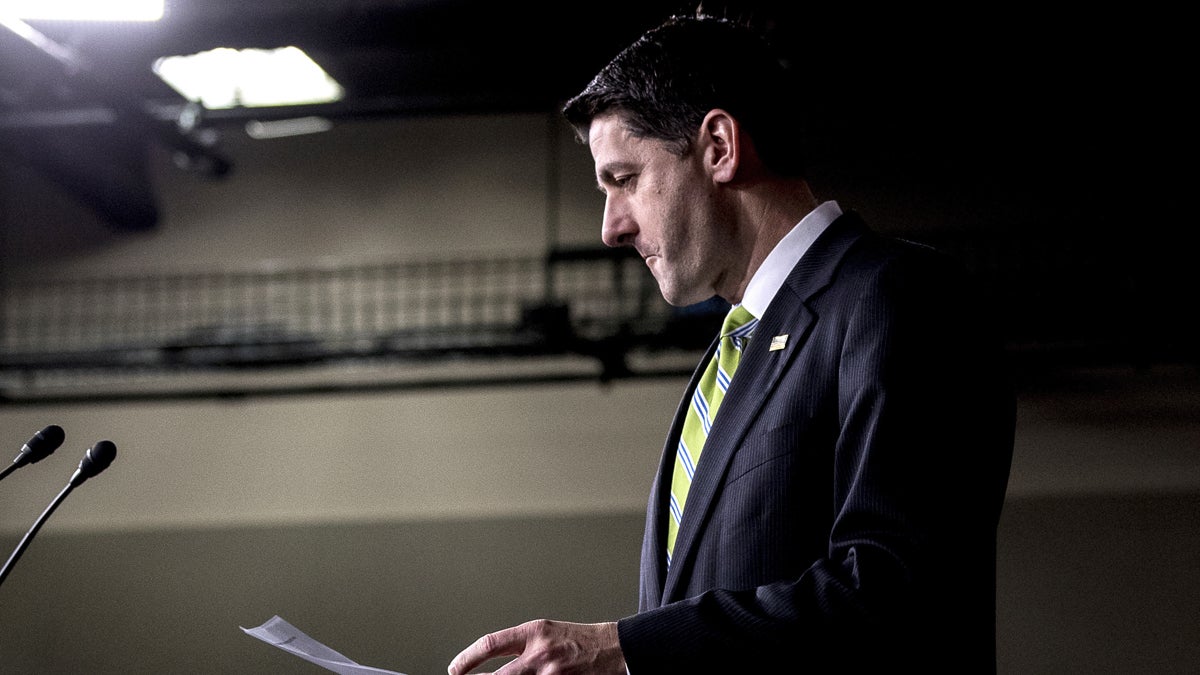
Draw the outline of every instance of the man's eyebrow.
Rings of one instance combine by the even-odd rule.
[[[618,172],[632,170],[632,164],[628,162],[612,162],[597,169],[597,187],[602,190],[605,183],[615,183],[615,174]]]

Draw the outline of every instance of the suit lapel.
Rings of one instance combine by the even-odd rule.
[[[760,320],[747,347],[708,436],[689,493],[675,547],[674,559],[662,585],[662,603],[679,599],[676,595],[684,592],[696,551],[697,537],[711,516],[712,506],[724,482],[728,466],[749,429],[795,355],[802,347],[816,318],[805,302],[830,282],[837,265],[850,245],[864,230],[861,222],[854,214],[847,214],[832,223],[798,262]],[[677,411],[656,486],[658,513],[650,527],[657,529],[654,540],[661,552],[665,546],[665,496],[669,491],[676,444],[690,395],[712,352],[711,347],[687,390],[687,395]],[[773,337],[787,335],[783,348],[771,349]],[[660,553],[656,558],[660,570],[665,558]],[[665,578],[656,569],[655,581]]]

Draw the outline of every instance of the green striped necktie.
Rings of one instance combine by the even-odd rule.
[[[703,446],[721,402],[733,376],[743,349],[758,320],[740,305],[731,308],[722,326],[720,341],[712,358],[695,389],[685,418],[677,451],[671,487],[667,542],[667,561],[669,566],[678,533],[687,496]]]

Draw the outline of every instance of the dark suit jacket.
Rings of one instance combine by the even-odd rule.
[[[962,268],[931,248],[875,235],[851,212],[832,223],[796,265],[758,323],[706,442],[689,495],[670,570],[665,564],[665,516],[675,450],[687,403],[707,356],[688,387],[671,428],[649,502],[642,556],[639,612],[618,622],[620,641],[632,674],[687,672],[808,672],[824,663],[831,671],[890,672],[907,665],[920,672],[989,673],[995,671],[995,568],[997,527],[1007,483],[1013,445],[1015,406],[987,309]],[[769,350],[773,336],[787,335],[784,349]]]

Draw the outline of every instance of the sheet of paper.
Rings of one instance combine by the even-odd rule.
[[[334,650],[313,639],[280,617],[276,615],[260,626],[253,628],[239,627],[246,633],[303,659],[341,675],[361,675],[365,674],[384,675],[404,675],[403,673],[360,665]]]

